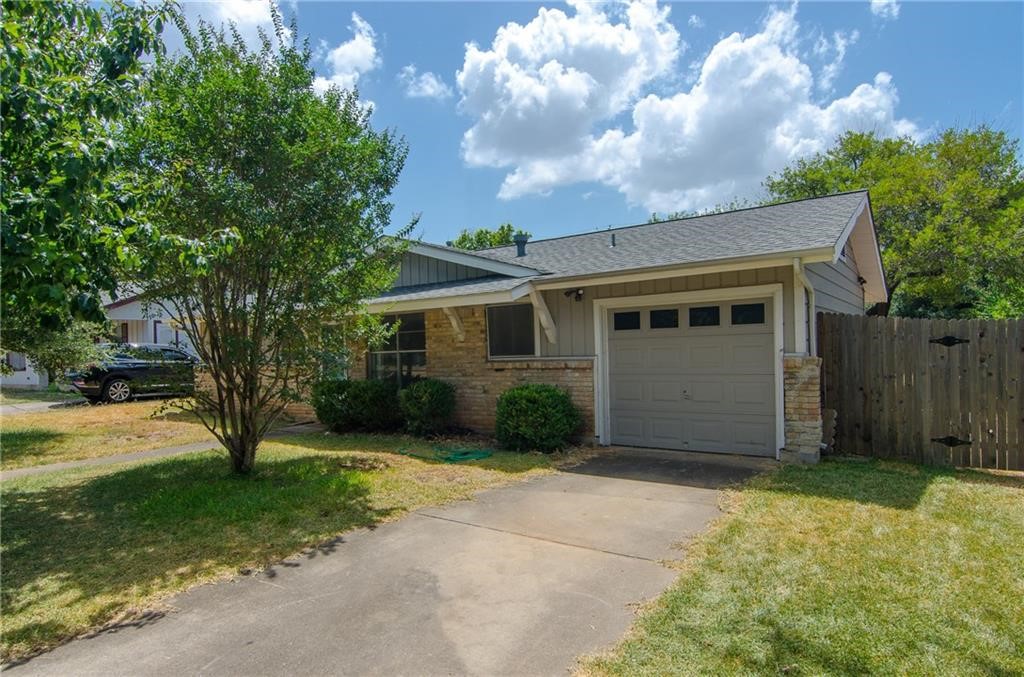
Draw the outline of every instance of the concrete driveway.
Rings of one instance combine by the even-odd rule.
[[[679,547],[718,515],[719,488],[742,480],[771,465],[764,460],[675,452],[617,450],[558,474],[483,492],[475,500],[420,511],[376,529],[353,532],[314,552],[286,561],[266,572],[227,583],[201,586],[170,601],[174,610],[76,641],[10,669],[10,674],[202,675],[369,674],[392,675],[529,675],[566,673],[578,656],[606,649],[620,638],[633,620],[633,604],[656,596],[672,582],[676,573],[658,562],[682,556]]]

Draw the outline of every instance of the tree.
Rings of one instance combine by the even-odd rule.
[[[143,119],[129,130],[138,181],[153,191],[152,219],[161,231],[200,245],[198,255],[184,254],[176,247],[158,246],[146,252],[153,262],[153,273],[141,281],[143,298],[159,305],[182,324],[204,366],[193,399],[184,403],[227,449],[234,471],[251,472],[259,443],[289,402],[301,397],[325,357],[343,350],[345,340],[364,315],[363,302],[392,283],[404,238],[416,220],[392,238],[383,235],[393,208],[387,197],[396,185],[407,151],[404,139],[370,128],[370,112],[353,93],[332,88],[321,96],[314,92],[310,49],[293,44],[274,7],[277,47],[263,34],[259,51],[249,51],[233,26],[228,34],[202,22],[194,32],[179,19],[186,46],[182,54],[159,58],[146,91],[148,103]]]
[[[47,373],[51,381],[60,380],[68,370],[80,368],[92,362],[99,362],[108,356],[108,351],[99,343],[110,338],[113,329],[109,322],[91,322],[75,320],[66,326],[56,329],[40,328],[38,324],[30,321],[26,324],[16,317],[8,317],[4,323],[4,349],[24,353],[36,370]]]
[[[799,161],[764,181],[768,192],[776,200],[798,199],[857,189],[869,189],[874,216],[895,314],[954,317],[999,316],[1024,307],[1020,280],[1024,278],[1024,172],[1018,158],[1018,142],[1003,133],[981,125],[974,129],[947,129],[923,144],[908,138],[884,139],[869,133],[846,132],[829,151]]]
[[[734,198],[728,202],[722,203],[718,203],[712,207],[700,210],[686,210],[670,212],[663,214],[656,212],[652,212],[647,223],[655,223],[708,215],[715,214],[749,208],[757,206],[756,204],[744,198]]]
[[[513,244],[513,236],[517,234],[531,235],[521,230],[515,230],[511,223],[505,223],[492,230],[484,227],[473,230],[463,229],[455,240],[451,242],[451,246],[465,250],[478,250],[509,245]]]
[[[138,246],[152,235],[135,213],[140,195],[130,190],[117,170],[121,148],[115,141],[117,129],[140,108],[139,89],[145,73],[142,56],[161,52],[160,33],[170,8],[113,0],[103,9],[76,0],[4,0],[2,24],[4,56],[0,72],[2,100],[2,195],[0,201],[2,228],[2,311],[5,321],[16,316],[21,323],[35,322],[40,337],[65,328],[74,317],[97,321],[104,318],[99,293],[113,291],[121,274],[139,264]]]

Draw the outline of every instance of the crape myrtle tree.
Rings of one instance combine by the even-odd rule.
[[[121,150],[116,133],[140,108],[140,86],[146,75],[146,59],[162,50],[160,34],[172,8],[162,3],[131,3],[115,0],[100,6],[81,0],[2,0],[3,59],[0,65],[0,85],[2,190],[0,194],[0,218],[2,233],[2,312],[5,326],[3,348],[31,354],[37,337],[48,351],[56,341],[81,337],[83,327],[69,328],[73,320],[103,321],[100,293],[113,291],[125,272],[137,270],[142,263],[139,246],[155,236],[138,212],[145,195],[135,191],[120,173]],[[15,318],[18,331],[6,321]]]
[[[233,26],[226,31],[201,22],[193,31],[179,18],[185,46],[181,53],[160,57],[145,90],[147,105],[142,120],[130,130],[138,181],[153,190],[152,220],[161,230],[197,244],[188,255],[175,246],[158,246],[149,252],[154,274],[138,281],[146,298],[180,322],[203,363],[194,398],[183,402],[227,449],[234,472],[251,472],[259,443],[289,402],[299,399],[327,356],[337,355],[365,314],[363,302],[392,283],[404,236],[415,224],[411,223],[393,238],[383,235],[393,209],[389,199],[407,155],[406,143],[388,131],[375,131],[356,92],[314,92],[309,46],[296,46],[275,8],[276,43],[261,34],[262,48],[250,51]]]

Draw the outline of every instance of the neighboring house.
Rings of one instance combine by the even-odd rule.
[[[138,296],[129,294],[119,300],[107,302],[104,307],[108,318],[114,325],[114,337],[125,343],[154,343],[174,345],[195,353],[186,334],[173,319],[169,318],[159,305],[147,303],[139,300]]]
[[[866,305],[888,300],[867,192],[850,193],[684,219],[533,241],[474,252],[416,242],[404,256],[395,288],[368,303],[371,310],[402,320],[397,334],[385,347],[356,355],[349,377],[407,380],[415,376],[437,377],[457,387],[457,425],[485,432],[493,431],[497,396],[519,382],[551,383],[566,388],[585,417],[585,437],[597,443],[812,459],[818,458],[821,423],[815,311],[863,313]]]
[[[36,371],[32,364],[23,353],[11,352],[5,352],[3,358],[5,362],[12,372],[0,375],[0,385],[10,387],[20,387],[34,389],[46,388],[49,383],[47,373]]]

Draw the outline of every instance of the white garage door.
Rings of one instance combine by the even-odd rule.
[[[608,310],[608,328],[611,443],[672,449],[775,456],[775,363],[771,298],[745,301],[661,306]]]

